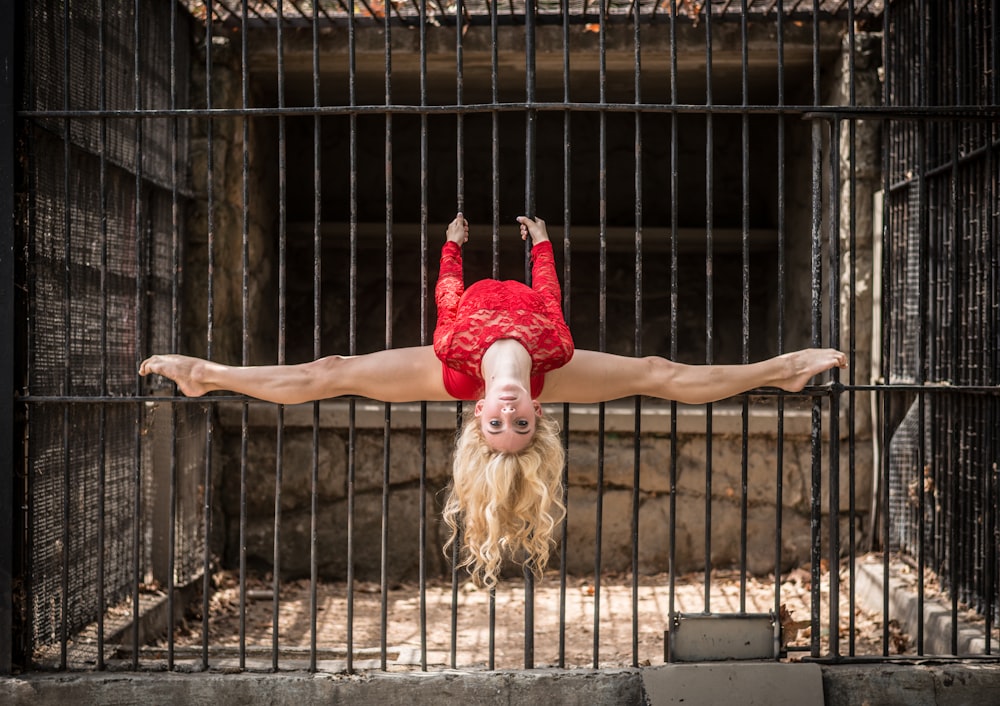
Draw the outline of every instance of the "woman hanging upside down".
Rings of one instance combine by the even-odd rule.
[[[216,390],[226,390],[285,405],[350,395],[388,402],[468,400],[476,402],[456,442],[452,484],[443,515],[452,532],[449,545],[461,534],[464,552],[461,564],[486,585],[495,585],[504,558],[520,559],[540,575],[555,542],[554,533],[565,512],[560,481],[565,456],[557,424],[543,415],[541,403],[592,403],[642,395],[695,404],[716,401],[759,387],[774,387],[793,392],[801,390],[813,376],[835,367],[846,367],[846,355],[833,349],[805,349],[747,365],[685,365],[656,356],[630,357],[575,348],[562,314],[560,287],[544,221],[519,216],[521,238],[532,240],[532,287],[513,281],[483,280],[464,288],[461,247],[468,239],[468,224],[460,212],[447,229],[435,295],[439,315],[432,346],[393,349],[355,356],[329,356],[304,364],[240,367],[179,355],[155,355],[140,363],[140,375],[158,374],[173,380],[184,394],[195,397]]]

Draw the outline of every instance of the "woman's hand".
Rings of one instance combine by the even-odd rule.
[[[529,234],[531,236],[532,244],[534,245],[540,242],[548,241],[549,239],[544,221],[540,218],[531,219],[525,216],[520,216],[516,219],[520,226],[520,232],[522,240],[526,240]]]
[[[464,219],[463,215],[460,211],[449,225],[446,232],[446,240],[461,245],[468,241],[468,222]]]

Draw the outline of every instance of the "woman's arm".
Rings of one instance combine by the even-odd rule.
[[[677,363],[656,356],[637,358],[577,349],[573,358],[563,367],[547,373],[540,401],[590,403],[613,400],[636,395],[645,395],[691,404],[697,404],[721,400],[746,391],[762,387],[776,387],[789,391],[800,391],[815,375],[836,367],[845,368],[848,360],[842,352],[831,349],[805,349],[747,365],[689,365]]]
[[[199,396],[211,391],[226,390],[276,403],[295,404],[345,395],[354,395],[387,402],[433,401],[454,400],[446,391],[442,380],[441,363],[430,346],[394,349],[350,357],[330,356],[304,364],[239,367],[178,355],[155,355],[144,361],[139,370],[141,375],[158,374],[175,381],[183,393],[190,396]]]

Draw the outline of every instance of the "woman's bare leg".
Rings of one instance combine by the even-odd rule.
[[[675,363],[660,357],[635,358],[579,349],[566,366],[547,374],[540,400],[544,402],[570,402],[591,403],[638,395],[657,397],[690,404],[698,404],[720,400],[758,387],[776,387],[789,391],[799,391],[816,375],[835,367],[846,367],[847,360],[845,354],[832,349],[805,349],[747,365],[690,365]]]
[[[355,395],[390,402],[452,400],[443,387],[440,362],[430,346],[395,349],[351,357],[331,356],[307,363],[292,365],[232,366],[181,355],[155,355],[140,363],[140,375],[158,374],[173,380],[185,395],[199,396],[211,391],[226,390],[277,403],[293,404],[346,395]]]

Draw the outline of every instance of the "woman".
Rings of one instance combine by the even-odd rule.
[[[636,358],[575,349],[561,313],[559,283],[544,221],[519,216],[521,238],[532,240],[532,288],[513,281],[484,280],[464,289],[460,246],[468,241],[468,225],[460,212],[447,229],[436,292],[438,319],[433,346],[394,349],[356,356],[330,356],[299,365],[236,367],[179,355],[154,355],[140,365],[140,375],[155,373],[174,380],[185,395],[197,396],[213,390],[228,390],[276,403],[293,404],[351,394],[387,402],[476,400],[473,412],[466,421],[456,445],[451,492],[443,514],[453,532],[449,544],[461,533],[465,554],[461,564],[487,585],[494,585],[504,558],[523,560],[540,574],[547,561],[555,530],[564,513],[560,480],[564,456],[557,425],[542,414],[541,402],[594,403],[642,394],[692,404],[716,401],[764,385],[798,392],[816,374],[847,364],[843,353],[830,349],[806,349],[748,365],[684,365],[655,356]]]

